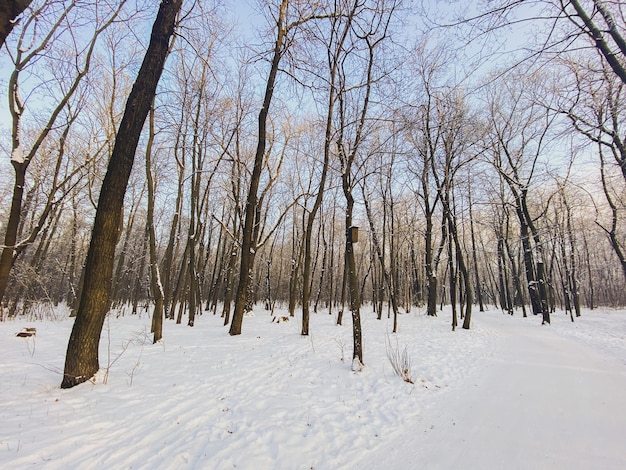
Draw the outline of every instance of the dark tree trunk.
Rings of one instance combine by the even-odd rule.
[[[61,388],[69,388],[88,380],[99,370],[98,347],[103,324],[109,305],[114,254],[120,226],[123,202],[141,131],[155,94],[158,81],[163,70],[170,39],[174,31],[176,17],[182,5],[182,0],[163,0],[154,23],[149,45],[134,85],[130,93],[101,190],[86,263],[85,282],[76,318],[68,344],[64,371]]]
[[[228,325],[230,321],[230,313],[233,294],[233,289],[234,273],[237,261],[236,246],[234,241],[232,242],[228,255],[228,265],[225,278],[224,299],[222,316],[224,317],[224,326]]]
[[[363,360],[362,337],[360,315],[360,306],[359,289],[354,251],[354,243],[350,235],[352,224],[352,214],[354,202],[348,181],[349,177],[347,173],[344,173],[343,182],[344,193],[347,203],[345,223],[346,233],[346,254],[345,259],[346,263],[345,270],[346,268],[347,285],[349,294],[350,308],[352,316],[353,326],[353,360],[358,360],[360,365],[364,364]]]
[[[518,207],[517,210],[520,226],[520,234],[522,245],[524,266],[533,315],[537,315],[542,312],[541,300],[537,278],[535,273],[535,269],[530,239],[529,229],[525,218],[520,207]]]
[[[521,277],[522,261],[519,260],[519,255],[516,263],[516,257],[507,240],[505,237],[504,243],[511,268],[512,280],[514,287],[514,293],[511,302],[512,307],[521,307],[522,311],[523,317],[527,317],[525,298],[523,294]]]
[[[280,63],[284,50],[287,30],[285,24],[286,19],[288,0],[282,0],[277,21],[277,33],[269,75],[267,80],[263,102],[258,118],[258,140],[246,203],[241,249],[239,280],[235,302],[235,306],[229,334],[234,335],[241,335],[243,318],[250,294],[250,288],[252,283],[255,254],[257,248],[254,236],[256,225],[261,222],[257,220],[258,210],[258,192],[265,153],[267,137],[266,130],[268,116]]]
[[[24,189],[27,164],[12,160],[11,162],[15,171],[15,180],[9,217],[6,229],[2,253],[0,256],[0,302],[2,302],[8,283],[10,271],[14,264],[17,256],[17,252],[15,248],[22,209],[22,201]]]
[[[302,254],[302,250],[297,241],[299,237],[297,229],[297,225],[294,220],[293,225],[292,248],[291,264],[289,280],[288,307],[289,316],[294,318],[297,301],[298,292],[300,265]],[[294,218],[295,220],[295,212],[294,214]]]
[[[422,179],[422,186],[425,193],[424,197],[425,213],[425,255],[424,253],[427,288],[427,316],[437,316],[437,293],[438,287],[437,272],[437,262],[440,256],[433,257],[433,228],[434,230],[433,218],[434,204],[431,206],[429,198],[428,177],[428,167],[425,161]]]
[[[152,169],[152,150],[154,137],[155,133],[154,128],[154,107],[150,107],[149,124],[149,135],[146,147],[146,180],[148,197],[147,206],[147,224],[149,239],[149,259],[151,286],[151,290],[155,305],[153,313],[151,329],[153,336],[153,343],[159,342],[162,338],[162,333],[164,310],[164,296],[157,256],[156,239],[154,220],[155,184]]]
[[[513,315],[513,308],[512,304],[508,278],[506,271],[506,260],[504,250],[504,241],[500,235],[498,238],[498,252],[497,256],[498,268],[499,297],[501,309],[511,315]]]
[[[16,19],[32,2],[32,0],[8,0],[0,3],[0,48],[3,46],[7,37],[17,23]]]
[[[522,188],[521,195],[521,209],[523,213],[524,224],[530,231],[532,235],[535,247],[537,251],[536,270],[536,279],[537,283],[535,293],[538,294],[538,300],[540,309],[538,313],[542,313],[542,324],[550,323],[550,314],[548,306],[548,299],[546,287],[545,270],[543,260],[543,251],[541,242],[538,231],[530,215],[527,205],[527,188]]]
[[[454,263],[453,248],[453,240],[449,232],[447,238],[448,267],[449,273],[448,272],[449,279],[449,296],[452,312],[452,331],[455,331],[458,324],[458,317],[456,305],[456,293],[457,277]],[[447,221],[445,218],[442,223],[447,225]]]

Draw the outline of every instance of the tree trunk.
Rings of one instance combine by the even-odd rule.
[[[302,255],[302,250],[297,240],[298,236],[297,225],[294,220],[293,227],[291,263],[289,280],[288,307],[289,316],[294,317],[296,308],[298,287],[299,279],[298,275],[300,271],[300,266]],[[294,218],[295,220],[295,212],[294,214]]]
[[[2,252],[0,256],[0,303],[2,302],[8,283],[10,271],[14,264],[17,254],[15,247],[17,239],[18,228],[20,220],[22,207],[22,200],[24,189],[27,164],[21,163],[11,160],[15,173],[15,180],[9,217],[6,229]]]
[[[520,261],[518,255],[518,262],[516,262],[515,256],[506,238],[504,238],[503,241],[511,267],[513,282],[515,290],[513,298],[510,302],[513,308],[521,305],[523,317],[527,318],[526,306],[522,290],[521,269],[522,261]]]
[[[511,302],[511,297],[508,278],[506,271],[506,260],[504,250],[504,243],[502,236],[498,236],[497,250],[498,277],[500,306],[503,311],[513,316],[513,308]]]
[[[360,315],[360,306],[359,289],[354,251],[354,242],[351,237],[352,217],[354,202],[348,182],[349,176],[344,173],[343,181],[344,193],[346,197],[347,203],[345,223],[346,233],[346,254],[345,259],[346,263],[345,267],[346,271],[348,291],[353,324],[353,361],[357,359],[360,365],[364,364],[363,360],[362,337]]]
[[[32,2],[32,0],[8,0],[0,4],[0,49],[4,44],[7,37],[19,20],[15,21],[18,17]]]
[[[535,267],[532,252],[529,229],[520,207],[517,208],[517,209],[520,226],[520,233],[522,245],[524,266],[533,315],[537,315],[542,312],[541,300],[537,278],[535,272]]]
[[[277,34],[269,74],[266,85],[263,103],[258,118],[258,140],[246,203],[241,250],[239,281],[235,301],[235,307],[229,333],[231,335],[241,335],[243,317],[250,293],[249,290],[252,282],[255,254],[257,247],[253,237],[256,225],[261,222],[257,220],[257,212],[258,192],[265,155],[267,136],[266,126],[280,62],[284,51],[286,35],[286,11],[289,0],[282,0],[277,20]]]
[[[141,131],[155,94],[158,81],[163,70],[170,39],[174,31],[175,20],[183,0],[163,0],[154,23],[149,45],[135,83],[129,96],[101,190],[86,263],[85,282],[77,315],[68,345],[61,388],[69,388],[88,380],[99,370],[98,349],[102,328],[109,305],[114,254],[121,222],[122,206]]]
[[[327,111],[324,146],[324,156],[321,175],[316,197],[312,208],[307,218],[305,231],[303,269],[302,312],[302,324],[301,335],[305,336],[309,334],[310,287],[311,277],[311,252],[312,234],[315,218],[322,204],[325,189],[330,157],[332,141],[332,119],[334,111],[335,99],[335,84],[337,61],[335,55],[335,60],[331,63],[330,86]],[[318,229],[322,231],[323,227]]]
[[[449,281],[449,295],[452,312],[452,331],[455,331],[458,324],[458,318],[456,304],[456,293],[457,277],[454,263],[453,248],[453,240],[451,235],[448,231],[447,242]],[[447,217],[442,222],[442,224],[448,224]]]
[[[175,256],[174,255],[176,242],[179,231],[179,221],[182,208],[182,203],[184,187],[184,162],[181,167],[177,158],[178,170],[178,182],[177,186],[178,190],[175,205],[175,211],[172,220],[168,241],[163,260],[162,268],[164,275],[163,283],[164,301],[164,314],[166,318],[173,319],[174,315],[172,277]],[[174,152],[179,147],[176,143]]]
[[[149,114],[149,135],[146,147],[146,178],[148,198],[147,205],[147,223],[149,239],[149,253],[151,284],[151,289],[155,304],[153,313],[151,330],[153,334],[153,343],[156,343],[162,339],[162,333],[164,310],[164,295],[157,256],[155,227],[154,226],[154,220],[155,184],[152,169],[152,150],[154,137],[155,133],[154,128],[154,106],[151,106]]]

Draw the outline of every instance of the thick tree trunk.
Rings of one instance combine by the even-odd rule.
[[[17,22],[18,17],[32,2],[32,0],[8,0],[0,3],[0,49],[4,44],[7,37],[10,33]]]
[[[544,268],[542,244],[539,235],[538,231],[530,215],[527,205],[527,189],[523,188],[521,192],[521,207],[523,214],[524,224],[531,232],[536,250],[537,250],[536,271],[537,288],[535,292],[538,296],[538,300],[540,309],[539,311],[542,315],[542,324],[550,323],[550,314],[548,306],[548,300],[546,286],[545,272]]]
[[[533,314],[536,315],[542,313],[541,299],[537,277],[535,273],[535,267],[532,252],[529,229],[525,219],[521,212],[521,208],[518,208],[518,212],[520,227],[520,233],[522,245],[524,266],[525,270],[526,278],[528,285],[528,290]]]
[[[69,388],[88,380],[99,370],[98,349],[102,328],[109,305],[114,254],[121,222],[122,206],[141,131],[155,94],[158,81],[163,70],[170,39],[174,31],[175,20],[183,0],[163,0],[154,23],[149,45],[135,83],[129,96],[101,190],[86,263],[85,282],[77,315],[68,345],[61,388]]]

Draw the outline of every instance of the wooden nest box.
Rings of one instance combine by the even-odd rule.
[[[359,227],[357,226],[350,226],[348,230],[348,240],[353,243],[357,243],[359,240]]]

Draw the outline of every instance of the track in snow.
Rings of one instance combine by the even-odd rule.
[[[492,312],[475,314],[475,322],[497,332],[498,338],[493,355],[484,360],[478,371],[423,412],[413,426],[406,427],[385,445],[369,454],[359,468],[368,469],[386,468],[393,469],[417,468],[428,469],[622,469],[626,468],[626,407],[624,403],[626,388],[626,367],[624,363],[574,337],[564,335],[554,327],[540,325],[536,318],[521,319]]]

